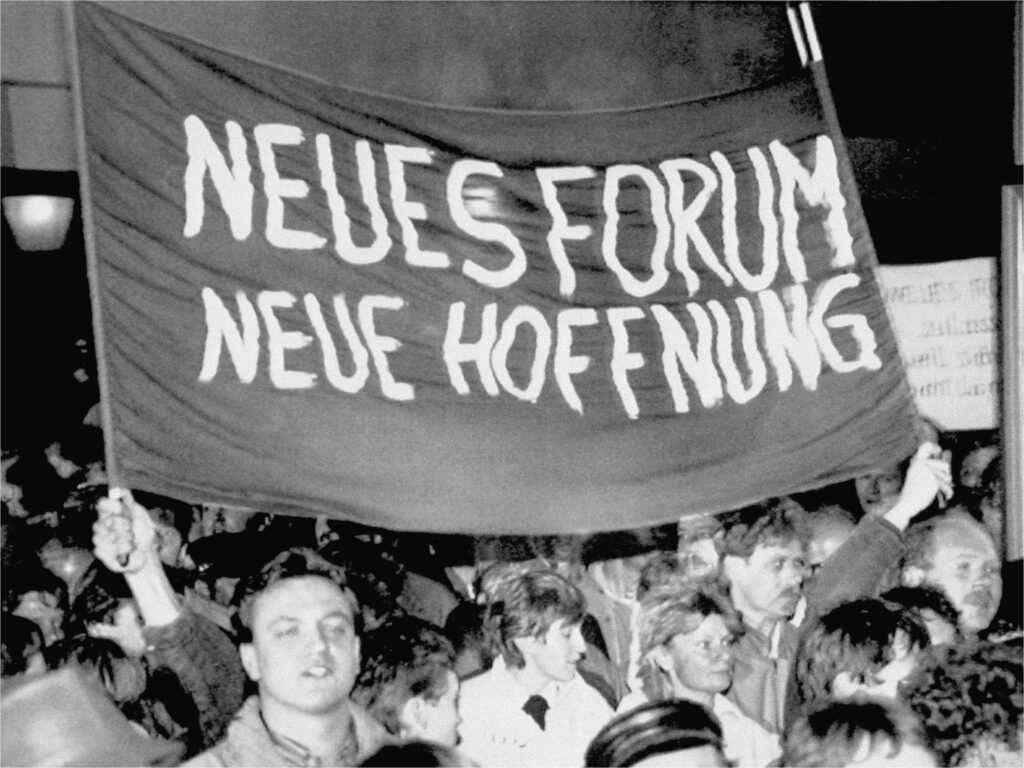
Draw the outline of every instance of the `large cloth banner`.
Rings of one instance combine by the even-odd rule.
[[[971,259],[906,266],[884,266],[879,269],[879,276],[903,357],[906,370],[920,413],[934,420],[943,430],[976,430],[998,428],[999,388],[997,317],[998,288],[994,257],[980,257]]]
[[[446,108],[355,91],[254,62],[142,25],[105,8],[75,3],[94,237],[94,289],[114,477],[125,484],[191,500],[206,500],[290,513],[331,515],[393,529],[477,533],[587,532],[663,523],[687,513],[718,511],[836,481],[900,460],[913,450],[913,402],[874,274],[876,262],[821,70],[814,69],[729,95],[631,110],[549,113]]]

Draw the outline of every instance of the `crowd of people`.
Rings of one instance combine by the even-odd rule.
[[[1004,562],[1002,477],[996,444],[982,444],[952,456],[936,434],[900,467],[856,480],[856,494],[822,491],[774,499],[714,516],[681,516],[677,525],[588,535],[479,537],[396,534],[322,517],[287,516],[180,501],[106,486],[100,430],[83,426],[80,435],[42,450],[3,454],[2,765],[381,766],[385,765],[574,766],[832,766],[859,765],[946,766],[1022,764],[1021,561]]]

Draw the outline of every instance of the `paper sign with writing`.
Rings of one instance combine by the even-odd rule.
[[[920,411],[946,430],[990,429],[998,426],[998,350],[996,332],[997,289],[994,258],[978,258],[909,266],[884,266],[879,269],[879,278],[900,346],[908,376]]]
[[[98,305],[116,474],[131,485],[188,499],[208,499],[286,512],[325,513],[391,528],[475,532],[589,531],[665,522],[684,512],[716,511],[838,480],[902,458],[912,450],[912,400],[875,279],[876,263],[839,134],[822,104],[823,74],[813,69],[745,91],[694,102],[584,113],[530,113],[448,108],[357,92],[244,59],[140,25],[106,9],[76,3],[95,238]]]

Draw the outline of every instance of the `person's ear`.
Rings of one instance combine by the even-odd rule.
[[[662,672],[671,673],[674,666],[670,655],[667,649],[664,645],[659,645],[650,651],[650,659]]]
[[[901,581],[903,586],[912,587],[918,587],[923,583],[925,576],[925,572],[920,568],[916,566],[908,566],[901,572]]]
[[[408,699],[402,707],[398,715],[400,731],[400,736],[405,739],[415,739],[418,735],[425,732],[427,724],[427,719],[425,710],[426,702],[421,696],[413,696]]]
[[[243,643],[239,645],[239,653],[242,664],[249,678],[255,682],[259,680],[260,676],[258,658],[258,653],[252,643]]]

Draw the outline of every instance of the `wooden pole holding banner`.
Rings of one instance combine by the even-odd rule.
[[[1022,3],[1018,1],[1015,5],[1014,44],[1014,114],[1013,149],[1016,183],[1003,188],[1002,282],[1003,366],[1004,373],[1003,404],[1004,417],[1002,434],[1006,492],[1005,497],[1006,519],[1006,555],[1009,560],[1024,557],[1024,381],[1024,267],[1021,262],[1024,258],[1024,190],[1020,181],[1024,157],[1024,108],[1021,101],[1024,96],[1024,79],[1021,58],[1024,54],[1022,23]]]
[[[1024,558],[1024,380],[1024,246],[1024,190],[1021,183],[1021,171],[1024,164],[1024,146],[1022,94],[1024,87],[1021,58],[1024,53],[1022,41],[1022,2],[1016,2],[1014,12],[1013,145],[1014,179],[1002,188],[1002,235],[1000,277],[1002,388],[1002,427],[1001,432],[1005,490],[1004,556],[1008,559]]]
[[[1024,258],[1024,238],[1022,220],[1024,216],[1024,191],[1020,183],[1003,186],[1002,193],[1002,240],[1000,274],[1002,389],[1002,407],[1001,434],[1005,489],[1005,559],[1018,559],[1024,556],[1024,387],[1021,382],[1024,369],[1024,270],[1020,261]]]
[[[66,0],[63,4],[65,30],[70,67],[81,210],[84,234],[84,244],[92,314],[94,349],[97,359],[97,374],[100,397],[101,426],[103,431],[106,472],[110,488],[120,487],[122,483],[113,448],[112,414],[110,406],[108,373],[106,366],[104,327],[102,323],[95,236],[88,166],[80,65],[73,5],[73,0]]]

